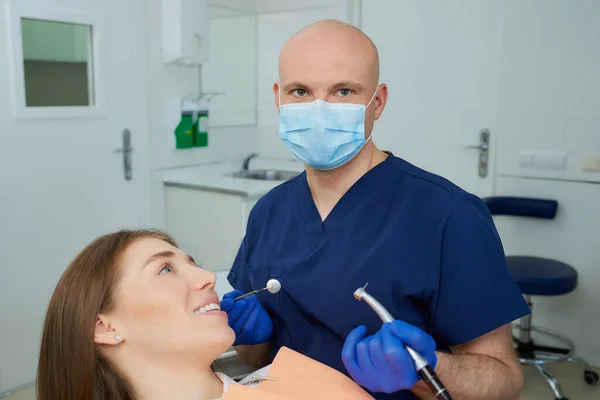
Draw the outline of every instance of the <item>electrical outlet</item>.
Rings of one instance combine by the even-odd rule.
[[[600,156],[587,155],[583,158],[581,170],[584,172],[600,172]]]

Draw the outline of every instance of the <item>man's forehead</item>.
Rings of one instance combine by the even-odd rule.
[[[328,81],[321,79],[316,81],[306,80],[305,81],[297,80],[288,82],[282,80],[281,82],[283,91],[288,91],[299,88],[311,89],[312,88],[326,88],[331,90],[348,89],[353,89],[357,91],[361,91],[365,88],[365,84],[357,81],[351,80],[342,80]]]
[[[283,60],[280,66],[280,77],[281,83],[285,85],[294,82],[299,82],[306,85],[317,86],[329,86],[341,82],[352,82],[362,85],[366,85],[370,83],[373,74],[368,65],[362,64],[356,60],[350,57],[339,57],[325,56],[320,58],[316,57],[299,59],[295,62]]]
[[[336,21],[326,21],[308,27],[291,38],[282,49],[279,60],[279,76],[282,84],[293,82],[323,86],[331,85],[343,81],[351,81],[366,85],[370,85],[377,81],[379,72],[378,57],[376,48],[370,40],[361,32],[352,26]]]

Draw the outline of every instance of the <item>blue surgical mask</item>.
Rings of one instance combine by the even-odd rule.
[[[279,133],[280,137],[290,151],[304,163],[317,170],[330,170],[340,167],[354,158],[370,139],[371,135],[365,139],[365,112],[375,97],[377,91],[376,89],[368,105],[348,103],[331,103],[319,100],[307,103],[296,103],[280,105],[280,118]]]

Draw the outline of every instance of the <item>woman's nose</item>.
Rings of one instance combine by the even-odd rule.
[[[194,278],[194,290],[203,290],[209,288],[214,288],[216,283],[216,275],[212,272],[201,268]]]

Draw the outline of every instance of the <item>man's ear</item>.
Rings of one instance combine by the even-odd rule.
[[[376,105],[374,112],[374,120],[378,120],[386,106],[388,97],[388,88],[386,84],[381,84],[378,88],[378,93],[374,101]]]
[[[276,108],[277,108],[279,112],[280,105],[280,101],[279,90],[280,82],[275,82],[273,86],[273,91]]]
[[[111,325],[110,319],[106,316],[102,314],[99,314],[96,319],[94,341],[97,344],[112,345],[116,345],[122,343],[124,339],[119,333],[115,327]]]

